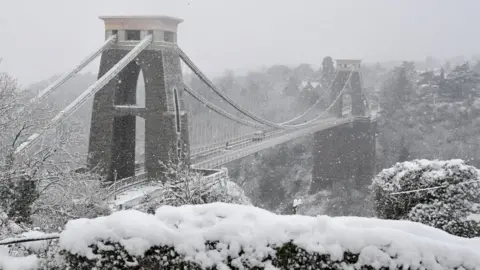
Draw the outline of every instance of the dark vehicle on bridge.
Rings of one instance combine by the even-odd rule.
[[[265,139],[265,132],[263,131],[257,131],[253,134],[252,141],[259,141]]]

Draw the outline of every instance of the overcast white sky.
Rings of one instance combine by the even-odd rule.
[[[128,15],[132,14],[177,16],[185,20],[179,27],[179,44],[202,69],[209,73],[218,73],[227,68],[244,70],[278,63],[291,65],[302,63],[319,64],[325,55],[341,58],[361,58],[367,61],[424,59],[427,54],[443,58],[459,55],[472,55],[480,52],[480,35],[478,31],[480,20],[480,0],[474,0],[67,0],[0,0],[0,55],[3,59],[0,69],[8,71],[25,84],[34,82],[71,68],[103,42],[104,32],[102,21],[97,18],[101,15]],[[97,64],[88,68],[96,72]]]

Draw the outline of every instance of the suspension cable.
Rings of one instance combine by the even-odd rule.
[[[184,84],[184,88],[186,92],[203,104],[205,105],[212,110],[225,117],[231,120],[246,126],[256,127],[257,128],[262,128],[266,126],[264,125],[263,125],[248,121],[235,116],[215,105],[209,101],[200,94],[188,86]]]
[[[307,114],[317,106],[323,98],[324,95],[330,91],[331,91],[331,87],[332,87],[339,72],[336,70],[333,80],[331,81],[329,86],[322,94],[313,105],[302,114],[290,120],[281,123],[279,124],[285,125],[283,124],[288,124],[297,120],[301,118]]]
[[[83,60],[71,71],[65,74],[60,77],[54,82],[44,89],[35,97],[29,102],[33,103],[37,103],[48,97],[52,93],[59,87],[69,79],[80,71],[97,57],[104,51],[113,43],[117,40],[117,35],[112,35],[104,42],[100,48]]]
[[[189,87],[185,84],[185,90],[195,98],[199,101],[204,104],[211,109],[224,116],[232,120],[245,125],[256,127],[264,127],[264,126],[239,118],[227,112],[210,102],[200,94]],[[283,125],[284,129],[294,129],[299,127],[303,127],[312,124],[329,112],[333,107],[340,99],[345,91],[351,80],[352,75],[356,71],[353,68],[348,77],[348,78],[344,84],[342,89],[339,93],[336,98],[323,113],[310,120],[304,123],[292,125]]]
[[[179,56],[190,69],[205,83],[209,86],[209,88],[219,95],[220,97],[237,110],[254,120],[265,125],[275,128],[280,129],[293,129],[299,126],[304,126],[306,123],[298,125],[284,125],[270,121],[259,116],[245,109],[233,100],[225,93],[213,84],[214,83],[205,76],[193,62],[181,49],[182,48],[177,47],[178,52]],[[315,120],[319,118],[318,116]],[[307,122],[311,123],[312,121]]]
[[[119,73],[147,47],[152,42],[152,35],[148,35],[141,41],[104,75],[100,78],[72,102],[63,110],[58,113],[39,133],[34,133],[23,143],[15,150],[15,153],[26,150],[37,142],[40,137],[44,135],[46,131],[59,125],[72,114],[81,106],[93,95],[101,89]]]
[[[453,186],[458,185],[464,185],[469,184],[476,183],[480,182],[480,180],[471,180],[473,181],[469,181],[455,184],[448,184],[437,186],[426,188],[416,189],[412,190],[402,191],[390,193],[390,195],[397,195],[406,194],[415,193],[423,191],[427,191],[445,188],[447,188],[453,185]]]
[[[348,83],[350,82],[352,75],[355,70],[356,69],[352,69],[349,76],[342,89],[339,93],[336,98],[330,105],[326,110],[316,117],[309,121],[301,124],[291,125],[296,128],[301,127],[312,124],[314,122],[315,122],[322,117],[328,112],[329,112],[332,107],[342,98],[344,92],[345,92],[347,84]]]
[[[213,82],[208,79],[191,60],[181,49],[182,48],[177,47],[179,54],[179,56],[188,67],[206,84],[217,94],[224,100],[234,108],[250,118],[258,122],[268,126],[276,128],[285,129],[283,126],[258,116],[248,111],[238,104],[227,95],[221,90],[214,85]]]

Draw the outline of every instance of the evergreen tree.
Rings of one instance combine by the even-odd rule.
[[[328,56],[323,59],[322,64],[322,73],[321,84],[324,89],[328,88],[331,84],[334,78],[335,73],[335,69],[333,59],[329,56]]]
[[[313,87],[309,88],[308,87],[304,87],[300,92],[300,94],[298,98],[299,103],[303,106],[301,107],[308,107],[313,105],[318,100],[320,96],[317,91]]]
[[[310,65],[308,64],[301,64],[293,70],[293,76],[300,80],[308,80],[313,79],[314,71]]]
[[[399,162],[399,158],[403,159],[409,156],[409,146],[411,142],[410,130],[411,132],[410,120],[412,116],[412,112],[409,108],[409,102],[413,93],[413,85],[407,76],[409,68],[407,64],[393,69],[390,73],[388,78],[382,85],[380,93],[379,102],[382,109],[378,124],[378,140],[382,146],[381,149],[383,151],[382,167],[391,165]]]
[[[292,70],[288,67],[284,65],[275,65],[267,69],[266,73],[272,82],[283,82],[287,80],[291,75],[292,77]]]
[[[392,72],[389,78],[384,84],[380,95],[380,100],[381,106],[385,114],[390,115],[400,109],[410,100],[413,93],[413,86],[408,76],[409,68],[404,66],[396,67]]]
[[[403,136],[401,137],[400,146],[401,148],[398,160],[400,162],[404,162],[410,159],[410,155],[408,147],[406,146],[404,137]]]
[[[451,63],[448,61],[444,64],[443,68],[448,74],[451,70]]]
[[[432,84],[434,81],[435,75],[433,71],[427,71],[421,74],[420,75],[421,78],[418,83],[420,85],[428,84]]]
[[[288,81],[288,82],[283,91],[283,94],[287,96],[296,96],[299,92],[299,81],[293,76],[291,76]]]
[[[24,175],[19,179],[17,183],[14,187],[13,200],[8,213],[8,216],[12,218],[16,223],[21,223],[31,224],[32,207],[33,203],[38,199],[38,193],[35,181]]]
[[[449,99],[454,100],[462,100],[469,97],[476,95],[477,89],[480,82],[480,75],[471,69],[468,62],[462,65],[455,67],[448,75],[445,81],[440,90],[440,95]]]

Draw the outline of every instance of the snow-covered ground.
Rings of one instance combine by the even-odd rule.
[[[93,259],[94,255],[90,246],[107,239],[121,244],[130,255],[141,256],[153,246],[173,246],[177,252],[205,267],[214,266],[222,267],[228,256],[241,260],[246,260],[253,264],[261,265],[262,258],[274,252],[271,245],[281,245],[290,241],[309,252],[329,253],[333,260],[341,260],[345,251],[359,254],[359,263],[379,267],[409,266],[413,269],[422,267],[427,269],[480,268],[480,238],[468,239],[454,236],[440,230],[417,223],[406,221],[392,221],[369,218],[316,216],[318,217],[276,215],[260,208],[220,203],[175,207],[165,206],[158,209],[154,216],[134,210],[120,211],[109,216],[92,219],[81,219],[70,221],[60,236],[61,248],[78,255]],[[218,241],[222,244],[217,246],[217,250],[206,251],[205,240]],[[243,254],[239,255],[240,247],[246,247]]]
[[[40,264],[40,259],[36,255],[20,256],[11,256],[10,251],[10,247],[7,245],[0,245],[0,269],[5,270],[37,270]],[[42,232],[36,231],[29,231],[21,234],[19,238],[11,238],[3,239],[0,243],[4,244],[9,241],[16,240],[23,238],[28,238],[32,239],[39,238],[43,238],[58,237],[58,234],[46,234]],[[49,245],[48,241],[35,241],[31,242],[26,242],[19,244],[22,246],[36,253],[46,251]]]
[[[147,186],[136,187],[129,190],[121,193],[117,195],[115,200],[113,201],[113,205],[116,205],[115,206],[124,204],[132,200],[136,199],[140,197],[143,197],[148,194],[160,188],[159,185],[145,185]]]
[[[0,246],[0,269],[5,270],[34,270],[38,269],[39,259],[35,255],[31,255],[24,257],[13,257],[9,255],[9,248],[5,246]]]

